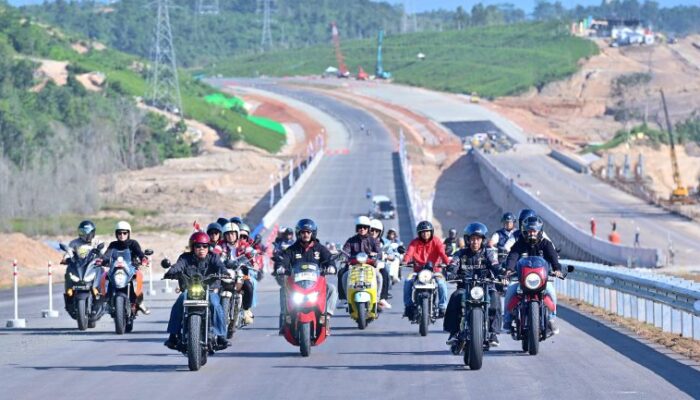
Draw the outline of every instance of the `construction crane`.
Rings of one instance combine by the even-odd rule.
[[[338,65],[338,78],[346,78],[350,76],[350,73],[345,63],[343,55],[340,46],[340,41],[339,32],[336,23],[332,21],[331,25],[332,29],[332,38],[335,49],[336,57]]]
[[[376,66],[375,73],[376,78],[383,79],[391,79],[391,73],[383,69],[383,63],[382,50],[384,30],[380,30],[378,34],[377,58],[377,62]]]
[[[670,199],[671,203],[680,202],[685,203],[690,202],[688,188],[684,186],[681,180],[675,147],[674,139],[670,120],[664,93],[662,89],[660,90],[669,138],[671,158],[673,171],[673,178],[675,186],[671,194]]]

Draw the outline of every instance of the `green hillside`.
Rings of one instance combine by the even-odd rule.
[[[396,82],[439,90],[460,93],[469,93],[475,91],[484,96],[493,97],[519,93],[565,77],[575,72],[579,60],[597,53],[597,46],[588,40],[570,36],[565,26],[551,23],[533,23],[471,28],[460,31],[430,32],[386,37],[384,41],[384,68],[391,72]],[[221,63],[209,72],[229,76],[250,76],[269,75],[274,76],[319,75],[329,66],[336,66],[335,53],[331,44],[300,49],[233,58]],[[348,66],[354,75],[361,65],[370,75],[374,70],[376,61],[376,40],[344,41],[341,46]],[[417,58],[418,52],[427,56],[422,61]]]

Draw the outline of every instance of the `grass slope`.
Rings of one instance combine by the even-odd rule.
[[[579,60],[598,53],[595,44],[587,40],[570,36],[565,26],[555,23],[526,23],[520,24],[467,29],[462,31],[428,32],[386,37],[383,46],[384,68],[392,72],[396,82],[439,90],[460,93],[477,92],[486,97],[494,97],[519,93],[554,80],[563,78],[575,72]],[[231,76],[248,76],[269,75],[273,76],[318,75],[329,66],[337,66],[333,46],[327,45],[234,58],[218,63],[219,67],[209,72]],[[376,40],[356,40],[343,42],[341,46],[346,62],[354,74],[360,65],[369,73],[373,73],[376,62]],[[416,56],[420,51],[427,56],[422,62]]]

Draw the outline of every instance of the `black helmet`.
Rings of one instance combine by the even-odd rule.
[[[516,220],[516,219],[513,213],[509,212],[505,212],[507,213],[504,213],[501,219],[502,224],[503,223],[508,222],[515,222]]]
[[[468,242],[469,237],[476,235],[482,237],[482,239],[485,239],[488,233],[488,229],[483,223],[477,222],[473,222],[466,226],[463,232],[463,235],[465,242]]]
[[[421,232],[426,231],[430,231],[432,235],[434,232],[434,228],[431,222],[427,221],[422,221],[417,224],[416,231],[419,236]]]
[[[85,220],[79,223],[78,230],[78,236],[83,240],[87,242],[91,242],[95,236],[96,226],[91,220]]]
[[[452,238],[456,237],[457,231],[455,228],[451,228],[448,233],[449,237]]]
[[[536,216],[536,214],[534,210],[530,209],[523,209],[519,211],[518,222],[519,228],[522,232],[523,228],[523,224],[526,219],[531,216]]]
[[[217,219],[216,223],[217,223],[223,228],[226,224],[230,222],[227,218],[221,217]]]
[[[235,216],[230,218],[229,221],[238,225],[242,224],[243,221],[242,221],[241,217]]]
[[[298,239],[300,236],[300,232],[303,230],[308,230],[312,232],[312,240],[316,240],[317,230],[318,230],[317,225],[312,219],[305,218],[298,221],[295,228],[295,232]]]
[[[522,233],[528,241],[533,244],[538,242],[542,237],[543,222],[541,218],[537,216],[530,216],[523,221],[523,227],[524,229]],[[535,237],[530,238],[528,232],[533,231],[537,233]]]
[[[221,234],[223,230],[222,226],[218,223],[214,222],[215,223],[210,223],[207,227],[206,232],[209,236],[211,231],[218,231],[220,235]]]
[[[283,232],[286,234],[293,234],[294,232],[294,230],[290,227],[288,227],[283,230]]]

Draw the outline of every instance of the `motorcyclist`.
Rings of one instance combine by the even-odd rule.
[[[288,227],[280,230],[280,235],[276,239],[273,244],[275,252],[281,251],[292,245],[295,241],[294,236],[294,231],[292,227]]]
[[[223,228],[225,224],[226,224],[231,221],[227,220],[229,219],[223,217],[219,217],[216,222],[217,223]]]
[[[466,276],[471,277],[477,274],[481,277],[500,277],[506,270],[500,267],[496,253],[488,249],[485,242],[488,232],[487,226],[479,222],[473,222],[466,226],[463,232],[464,241],[468,243],[468,247],[459,250],[452,256],[452,260],[447,273],[449,280],[456,279]],[[459,330],[461,303],[465,290],[464,283],[460,280],[457,285],[457,289],[450,297],[444,322],[444,330],[450,334],[447,344],[452,345],[456,340]],[[489,319],[490,343],[494,346],[498,346],[499,342],[497,336],[500,331],[501,321],[501,306],[500,297],[493,284],[489,284],[488,288],[490,299],[490,303],[488,311]]]
[[[253,294],[252,307],[254,308],[257,304],[257,286],[262,274],[262,250],[259,244],[250,238],[250,227],[244,223],[239,224],[239,238],[238,243],[237,256],[245,256],[249,261],[252,268],[245,268],[244,272],[249,277],[253,287]],[[248,252],[248,248],[252,248],[254,252]]]
[[[434,226],[428,221],[420,221],[416,227],[417,237],[411,241],[403,259],[404,264],[414,263],[413,268],[415,273],[420,272],[421,268],[429,262],[433,264],[435,273],[441,272],[440,263],[445,264],[449,264],[450,260],[446,254],[443,243],[438,237],[434,236]],[[447,306],[447,286],[444,277],[437,275],[436,280],[438,285],[439,309],[438,318],[443,317]],[[414,277],[409,277],[404,282],[404,305],[405,307],[404,316],[409,317],[413,314],[412,293],[413,281]]]
[[[66,253],[60,263],[66,265],[68,264],[71,257],[76,254],[81,258],[85,257],[89,252],[97,247],[102,242],[95,240],[96,226],[91,220],[83,220],[78,227],[78,237],[70,241],[68,246],[71,251]],[[67,291],[72,285],[68,269],[66,267],[64,282],[64,296],[65,304],[68,305],[68,298]],[[96,274],[93,285],[93,287],[99,287],[99,282],[101,278],[101,274]]]
[[[505,247],[508,240],[512,238],[516,231],[515,223],[516,219],[513,213],[509,212],[505,212],[502,217],[501,220],[503,227],[494,233],[489,240],[489,246],[498,250],[498,254],[499,262],[503,262],[509,251],[510,250]]]
[[[521,236],[524,231],[524,223],[526,219],[532,216],[538,216],[532,209],[521,209],[519,213],[518,220],[518,230],[514,231],[512,236],[508,239],[504,245],[504,251],[509,252],[512,247],[515,243]],[[551,241],[545,231],[542,236],[546,239]]]
[[[181,332],[183,315],[184,289],[181,275],[192,276],[199,273],[203,276],[215,275],[227,276],[228,272],[219,256],[214,254],[209,251],[210,238],[205,232],[195,232],[190,237],[190,251],[180,255],[176,263],[165,272],[164,279],[179,279],[181,283],[182,292],[172,307],[167,330],[169,337],[163,345],[171,349],[176,349],[179,341],[178,336]],[[221,348],[229,347],[230,343],[226,338],[226,325],[218,291],[222,283],[217,279],[209,284],[210,289],[209,300],[212,317],[212,326],[216,339],[216,344]]]
[[[140,311],[147,315],[151,313],[143,302],[143,275],[140,268],[149,266],[149,258],[144,254],[138,241],[130,238],[131,230],[131,225],[126,221],[120,221],[116,223],[114,231],[117,240],[110,243],[103,257],[102,266],[106,267],[111,260],[112,251],[120,251],[129,250],[132,257],[131,261],[136,271],[135,274],[136,285],[134,287],[134,292],[136,296],[136,302]],[[102,291],[102,296],[106,295],[107,275],[106,271],[102,276],[100,284]]]
[[[210,251],[216,254],[221,255],[222,251],[223,251],[222,246],[223,242],[222,233],[223,227],[217,222],[213,222],[208,225],[206,232],[210,239]]]
[[[444,241],[443,243],[445,247],[446,254],[450,257],[454,253],[459,249],[458,245],[457,230],[453,228],[451,228],[448,233],[448,237]]]
[[[298,221],[295,228],[296,238],[295,243],[279,253],[275,267],[277,276],[284,276],[290,274],[293,264],[299,262],[309,262],[318,264],[325,272],[331,274],[335,273],[335,266],[330,253],[326,247],[321,244],[317,237],[318,229],[317,224],[311,219],[305,218]],[[338,297],[337,288],[332,284],[327,281],[326,306],[326,326],[330,327],[330,318],[334,313]],[[280,315],[283,321],[287,311],[286,306],[286,286],[283,284],[280,293]]]
[[[524,256],[537,256],[541,257],[550,264],[552,271],[556,277],[563,277],[561,266],[559,262],[558,255],[552,242],[544,237],[543,226],[543,222],[541,218],[537,216],[529,216],[523,223],[524,234],[518,239],[511,249],[506,259],[506,268],[511,273],[516,272],[516,266],[520,258]],[[550,318],[548,322],[548,326],[552,334],[557,334],[559,331],[556,321],[556,309],[557,299],[554,286],[551,282],[547,282],[546,288],[546,292],[551,298],[555,306],[555,311],[550,314]],[[508,287],[505,297],[506,307],[518,290],[519,284],[515,283]],[[504,314],[504,328],[510,330],[513,316],[507,309]]]
[[[356,234],[348,239],[343,246],[342,251],[348,254],[350,258],[354,258],[358,253],[363,252],[375,259],[380,259],[382,255],[381,247],[375,239],[369,235],[371,220],[366,216],[360,216],[356,219],[355,226]],[[346,264],[338,274],[340,283],[339,287],[341,299],[346,299],[346,293],[345,289],[347,276],[348,276],[349,266]],[[381,275],[377,274],[379,280]]]
[[[386,236],[386,240],[387,240],[391,243],[396,243],[400,244],[400,242],[396,229],[390,227],[387,231]]]
[[[381,286],[379,306],[385,309],[391,309],[391,305],[388,301],[390,280],[389,273],[389,265],[385,263],[383,268],[379,269],[379,271],[381,278],[380,288]],[[379,244],[382,249],[383,257],[377,260],[385,261],[387,254],[385,247],[387,244],[382,237],[383,229],[383,223],[377,219],[372,219],[370,222],[370,234]]]
[[[228,268],[228,263],[236,261],[238,257],[237,252],[238,248],[237,243],[238,241],[239,227],[234,223],[227,222],[223,227],[224,242],[222,246],[223,247],[222,260]],[[250,309],[252,305],[253,295],[254,291],[252,282],[250,280],[249,276],[246,275],[243,280],[241,289],[242,293],[242,305],[244,321],[246,325],[251,325],[254,321],[252,312]]]

